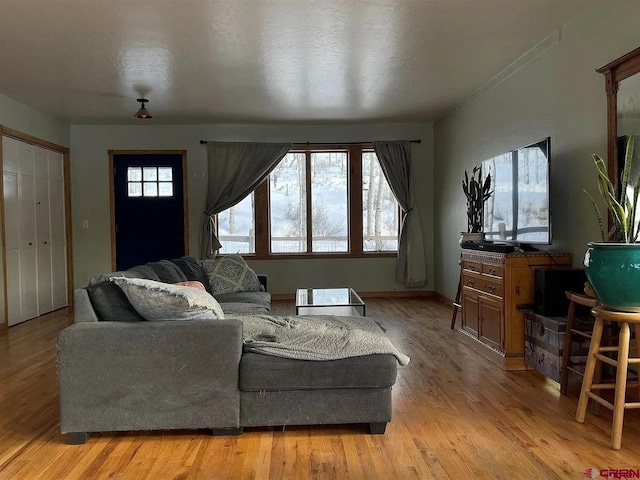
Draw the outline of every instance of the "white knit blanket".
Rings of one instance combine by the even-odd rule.
[[[237,318],[243,322],[244,350],[281,357],[305,360],[333,360],[375,354],[389,354],[395,356],[399,364],[403,366],[409,364],[410,358],[398,351],[386,336],[376,322],[366,317],[350,317],[325,315],[301,316],[245,315],[234,314],[232,318]]]

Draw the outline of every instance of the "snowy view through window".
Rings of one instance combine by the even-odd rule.
[[[347,253],[349,249],[349,157],[347,151],[319,151],[307,153],[294,151],[287,154],[269,176],[270,253],[309,253],[308,237],[311,236],[311,251],[323,253]],[[399,207],[382,173],[375,153],[366,151],[362,153],[363,252],[397,251],[398,237]],[[218,215],[219,238],[222,245],[221,253],[255,253],[255,210],[254,197],[252,193],[239,203]],[[310,217],[310,229],[307,222]],[[311,187],[308,193],[307,184]]]

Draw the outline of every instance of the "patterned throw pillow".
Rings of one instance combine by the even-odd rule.
[[[208,277],[212,293],[215,295],[245,291],[247,292],[256,291],[264,291],[263,287],[260,283],[256,274],[247,264],[241,255],[226,255],[213,261],[209,261],[203,262],[203,267]]]
[[[188,286],[173,285],[156,281],[143,279],[120,277],[111,277],[111,281],[117,284],[122,290],[131,304],[140,315],[149,321],[196,320],[221,319],[225,317],[219,304],[212,295],[201,289]]]

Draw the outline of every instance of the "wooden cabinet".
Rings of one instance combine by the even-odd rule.
[[[517,306],[534,304],[534,280],[536,268],[567,267],[571,265],[571,255],[566,253],[531,252],[523,253],[498,253],[463,249],[461,253],[462,279],[462,331],[492,352],[502,368],[509,370],[526,369],[524,358],[524,314]]]

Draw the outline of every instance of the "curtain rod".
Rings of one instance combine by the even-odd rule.
[[[319,142],[293,143],[293,145],[309,145],[307,146],[314,145],[354,145],[371,144],[374,142],[371,141],[367,142]],[[414,140],[409,140],[410,143],[421,143],[421,139],[416,139]],[[205,140],[200,140],[200,144],[206,144],[209,142]]]

